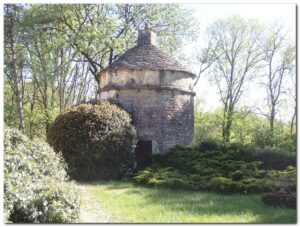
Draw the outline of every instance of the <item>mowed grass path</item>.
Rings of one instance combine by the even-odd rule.
[[[83,201],[81,211],[81,222],[90,222],[131,223],[296,223],[296,211],[292,209],[276,208],[265,206],[262,202],[259,195],[232,195],[228,196],[212,193],[186,191],[184,190],[171,190],[159,188],[153,188],[138,186],[130,182],[120,182],[113,181],[109,182],[100,182],[84,185],[80,185],[83,195]]]

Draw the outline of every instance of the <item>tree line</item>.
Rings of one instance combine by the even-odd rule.
[[[61,4],[57,5],[47,4],[5,4],[4,9],[5,41],[5,64],[4,68],[5,78],[5,123],[10,126],[16,127],[30,136],[44,135],[53,119],[68,106],[87,101],[93,98],[97,99],[98,88],[97,73],[109,65],[121,54],[126,50],[134,46],[136,38],[137,30],[142,29],[147,22],[158,34],[158,38],[161,48],[175,54],[182,46],[184,40],[190,40],[196,37],[196,29],[194,21],[189,10],[184,10],[180,5],[136,4]]]
[[[31,137],[44,135],[53,119],[67,107],[73,105],[93,99],[97,99],[99,92],[97,74],[113,62],[128,49],[135,45],[137,30],[142,29],[145,23],[158,34],[158,42],[161,48],[170,52],[181,60],[188,57],[180,55],[180,51],[184,44],[197,38],[199,30],[199,23],[194,17],[192,12],[180,5],[172,4],[46,4],[5,4],[4,9],[4,72],[5,76],[4,91],[4,103],[5,125],[18,128]],[[295,135],[296,113],[296,83],[295,60],[295,41],[285,27],[279,23],[263,24],[256,20],[247,20],[239,16],[232,16],[228,18],[216,21],[209,25],[206,32],[206,42],[204,48],[195,50],[197,56],[196,60],[199,67],[198,75],[194,82],[195,86],[203,77],[207,77],[217,86],[220,99],[222,103],[222,110],[218,110],[221,115],[217,121],[221,134],[217,136],[227,143],[234,137],[232,134],[236,125],[240,120],[241,107],[245,107],[241,98],[247,98],[246,85],[257,84],[265,89],[265,103],[264,107],[254,106],[248,107],[244,113],[261,117],[254,117],[253,122],[262,117],[268,122],[267,132],[272,141],[277,137],[278,113],[283,102],[288,102],[292,105],[293,113],[289,122],[289,135]],[[198,111],[196,115],[195,124],[205,125],[205,121],[199,123],[197,116],[207,115]]]
[[[262,106],[248,106],[246,113],[262,116],[268,121],[267,131],[263,131],[268,134],[271,141],[275,139],[275,122],[281,120],[276,118],[283,102],[288,102],[292,105],[293,113],[290,122],[290,134],[294,135],[296,116],[296,98],[295,49],[295,42],[289,31],[283,25],[278,22],[270,24],[263,24],[256,20],[247,20],[239,16],[234,16],[215,22],[208,27],[206,34],[208,42],[206,47],[202,49],[199,58],[201,63],[199,73],[195,83],[196,84],[200,77],[204,75],[210,77],[211,81],[217,86],[220,99],[223,105],[221,123],[222,132],[220,137],[226,142],[230,142],[233,125],[236,121],[240,120],[238,116],[241,107],[247,107],[241,101],[241,97],[247,96],[245,85],[258,86],[257,83],[265,89],[265,97],[260,98],[265,100]],[[254,125],[257,118],[252,118]]]

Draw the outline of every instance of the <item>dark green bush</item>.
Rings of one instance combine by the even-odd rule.
[[[296,182],[297,176],[296,168],[292,166],[288,166],[285,170],[280,171],[272,170],[267,173],[269,178],[274,179],[284,179],[288,181],[289,183],[289,187],[290,191],[292,191],[296,192],[296,190],[297,180]]]
[[[233,172],[232,176],[232,180],[237,181],[243,179],[245,177],[245,173],[244,175],[243,172],[239,170],[238,170],[234,172]]]
[[[98,104],[82,104],[66,110],[63,114],[59,115],[51,126],[47,134],[47,140],[57,153],[61,151],[64,158],[68,164],[68,173],[73,179],[80,180],[88,180],[113,179],[120,178],[129,174],[133,166],[133,152],[136,136],[135,130],[131,123],[131,119],[127,112],[121,109],[115,105],[108,102],[101,102]]]
[[[200,143],[198,147],[200,151],[209,151],[222,150],[224,146],[224,143],[223,142],[216,139],[206,139],[204,140]]]
[[[218,140],[210,139],[211,140],[206,140],[200,143],[195,149],[199,150],[199,152],[214,151],[219,151],[232,153],[232,154],[236,160],[242,160],[247,162],[256,161],[261,161],[261,168],[266,169],[270,169],[283,170],[291,165],[296,167],[296,154],[292,152],[288,152],[287,150],[280,148],[273,148],[269,147],[261,148],[250,145],[238,143],[224,143]]]
[[[214,191],[226,193],[229,193],[233,191],[232,185],[234,184],[230,178],[222,177],[215,177],[210,180],[211,189]]]
[[[4,216],[5,222],[22,223],[72,223],[77,221],[79,216],[79,195],[76,189],[76,185],[72,182],[68,182],[68,178],[65,169],[65,164],[61,156],[53,151],[48,144],[36,140],[32,141],[27,138],[18,131],[10,129],[5,129],[4,140]]]
[[[284,171],[276,171],[278,170],[268,171],[260,168],[262,162],[256,161],[247,162],[243,160],[238,160],[239,155],[232,151],[212,151],[200,152],[197,147],[174,146],[168,154],[154,156],[155,165],[139,172],[134,178],[136,182],[149,185],[164,186],[171,188],[185,188],[195,190],[204,190],[225,193],[248,193],[267,192],[275,190],[274,180],[278,178],[278,175],[285,178],[289,178],[293,179],[295,184],[296,176],[294,167],[289,167]]]
[[[249,152],[240,152],[240,158],[246,161],[249,161],[260,160],[262,163],[261,167],[264,169],[270,169],[283,170],[289,166],[296,166],[296,154],[294,153],[285,153],[280,149],[273,149],[267,148],[263,150],[261,149],[256,149]]]
[[[163,168],[159,168],[154,167],[150,168],[149,167],[140,172],[140,174],[135,177],[135,181],[139,183],[142,183],[147,185],[156,186],[162,186],[170,188],[192,189],[194,189],[193,188],[188,181],[186,177],[178,172],[178,171],[171,167]]]

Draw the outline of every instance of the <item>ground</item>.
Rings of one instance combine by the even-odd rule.
[[[112,221],[111,218],[111,213],[104,209],[101,202],[97,196],[97,186],[93,185],[79,185],[79,186],[81,193],[81,203],[80,218],[80,222],[83,223],[108,223]]]
[[[79,184],[82,196],[81,215],[80,222],[83,223],[279,223],[296,223],[296,211],[292,209],[280,208],[275,208],[266,206],[261,202],[260,195],[222,195],[213,193],[199,192],[194,192],[182,190],[173,190],[158,188],[153,188],[138,186],[130,182],[120,182],[112,181],[108,182],[100,182],[88,184]]]

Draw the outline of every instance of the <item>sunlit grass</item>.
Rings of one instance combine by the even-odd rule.
[[[152,188],[137,186],[129,182],[112,182],[100,182],[84,186],[88,190],[92,186],[95,197],[100,202],[103,209],[111,214],[110,222],[133,223],[227,223],[296,223],[296,211],[291,209],[267,207],[261,202],[260,195],[232,195],[228,196],[212,193],[198,192],[194,192],[182,190],[171,190],[159,188]]]

